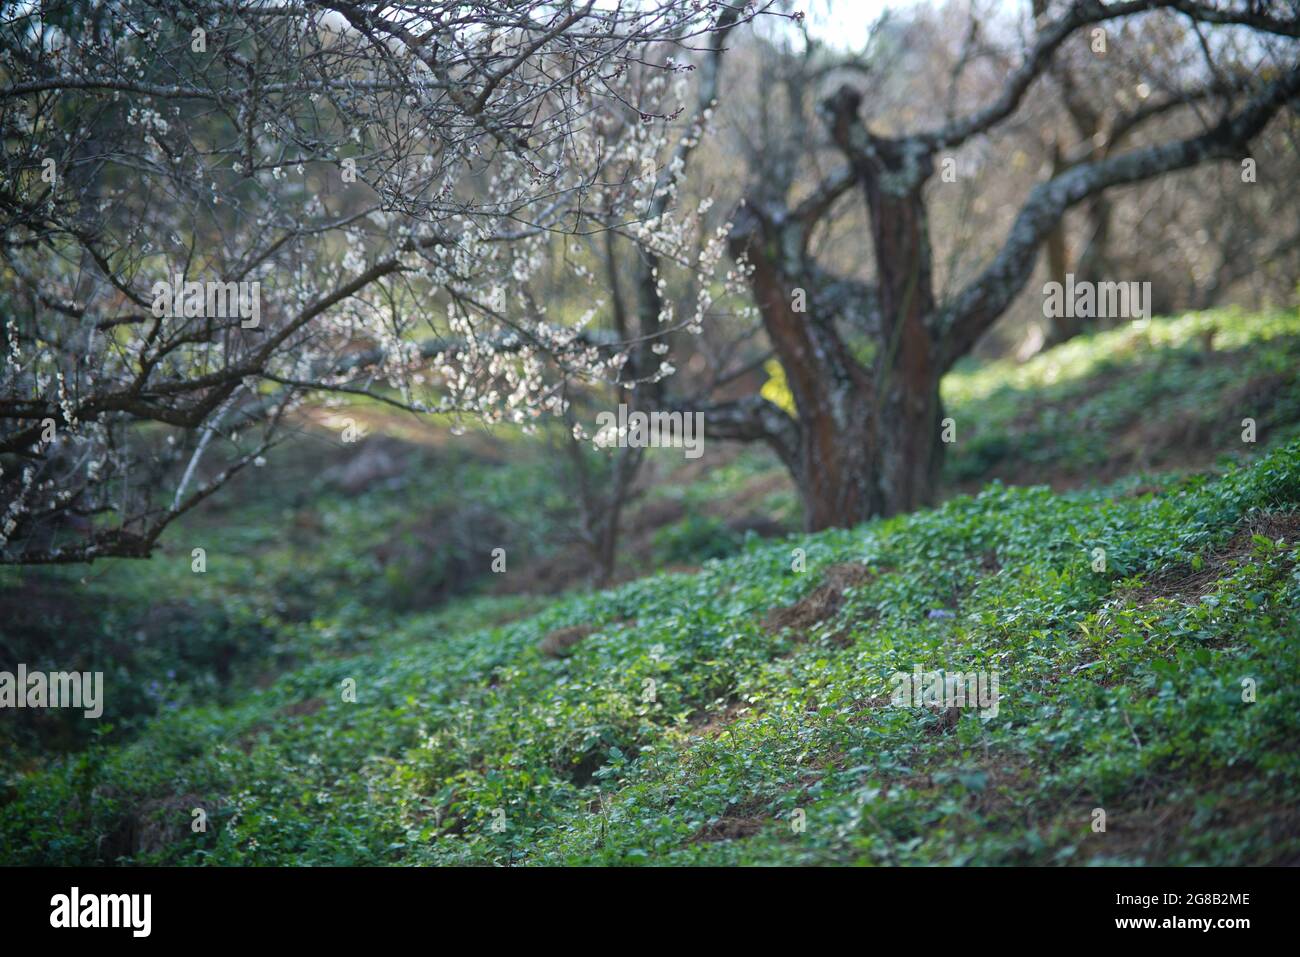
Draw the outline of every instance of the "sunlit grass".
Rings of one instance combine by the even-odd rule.
[[[1155,349],[1174,349],[1197,346],[1212,329],[1214,350],[1232,350],[1282,337],[1300,337],[1300,310],[1257,312],[1229,309],[1136,321],[1115,329],[1076,337],[1023,363],[1010,358],[957,368],[942,381],[943,401],[957,408],[964,403],[984,399],[1001,389],[1026,391],[1086,379],[1105,366],[1122,364]]]

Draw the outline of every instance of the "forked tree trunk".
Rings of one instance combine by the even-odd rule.
[[[737,213],[732,232],[733,253],[745,256],[753,267],[749,281],[764,324],[784,371],[798,413],[797,447],[783,454],[802,498],[806,526],[811,530],[855,524],[872,517],[908,511],[934,502],[942,456],[940,395],[941,354],[934,331],[935,311],[929,240],[921,187],[931,170],[929,158],[906,152],[890,141],[875,139],[869,167],[856,171],[870,208],[877,274],[874,297],[844,295],[843,284],[829,284],[806,255],[806,222],[798,216],[751,200]],[[876,345],[869,363],[859,362],[844,339],[842,328],[868,329]]]

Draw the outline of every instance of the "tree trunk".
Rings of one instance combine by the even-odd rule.
[[[856,523],[873,514],[877,501],[873,471],[874,428],[869,373],[855,360],[834,325],[833,317],[823,312],[816,277],[802,268],[801,257],[790,254],[792,240],[797,241],[797,224],[783,218],[756,215],[752,205],[737,219],[732,235],[733,248],[747,256],[753,268],[749,281],[767,332],[785,373],[799,423],[797,446],[783,455],[803,502],[805,527],[811,530]]]
[[[858,171],[865,190],[870,214],[877,275],[881,347],[876,356],[873,370],[876,476],[878,499],[875,514],[890,515],[934,503],[942,460],[940,382],[941,373],[940,352],[934,331],[935,307],[927,217],[921,188],[933,169],[929,155],[913,153],[900,142],[871,137],[872,146]]]
[[[1046,246],[1049,280],[1058,284],[1064,289],[1069,271],[1068,246],[1064,216],[1048,234]],[[1077,335],[1080,330],[1080,321],[1074,317],[1060,314],[1048,318],[1046,334],[1042,345],[1046,348],[1060,344]],[[1059,137],[1053,139],[1050,150],[1053,176],[1059,175],[1066,167]]]
[[[845,294],[843,284],[827,284],[805,254],[806,222],[782,209],[751,199],[736,215],[731,238],[733,254],[745,256],[753,267],[749,280],[767,332],[783,368],[796,407],[798,426],[797,448],[784,455],[802,498],[807,529],[850,526],[872,517],[908,511],[934,502],[942,456],[940,395],[941,355],[933,329],[935,314],[929,239],[921,188],[931,169],[929,158],[905,152],[889,141],[874,141],[873,167],[857,171],[870,209],[878,280],[873,304]],[[852,354],[840,327],[868,328],[877,346],[869,367]]]

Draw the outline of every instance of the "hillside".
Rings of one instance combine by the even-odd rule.
[[[334,490],[310,508],[294,498],[324,463],[300,460],[301,476],[243,494],[244,524],[223,514],[186,525],[166,560],[114,564],[83,586],[106,602],[64,603],[68,641],[82,629],[135,654],[105,681],[130,690],[92,742],[68,741],[66,759],[14,764],[0,805],[0,840],[8,863],[326,864],[519,863],[1300,863],[1300,438],[1300,316],[1195,315],[1081,338],[1030,362],[959,369],[945,384],[945,401],[960,430],[948,462],[949,497],[940,507],[843,531],[797,535],[797,501],[766,458],[746,451],[679,492],[660,486],[638,508],[672,517],[628,538],[644,575],[603,593],[507,594],[453,548],[434,550],[465,508],[501,515],[503,534],[530,534],[515,578],[559,554],[545,504],[560,492],[487,460],[440,456],[355,491]],[[996,713],[891,702],[898,673],[997,673]],[[214,559],[207,575],[189,574],[188,543],[203,540]],[[86,570],[30,573],[51,595]],[[745,527],[748,515],[776,517],[767,538]],[[1242,418],[1255,418],[1261,441],[1242,445]],[[206,809],[208,831],[191,831],[193,809]],[[196,680],[224,660],[225,681]]]

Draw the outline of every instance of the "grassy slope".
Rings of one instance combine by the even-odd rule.
[[[1300,436],[1300,315],[1293,311],[1250,316],[1226,311],[1129,324],[1094,336],[1079,337],[1022,365],[1006,360],[962,370],[944,379],[944,400],[957,422],[958,438],[945,472],[951,483],[974,488],[994,476],[1020,484],[1043,480],[1059,488],[1107,480],[1140,469],[1203,467],[1221,453],[1242,454],[1241,419],[1255,418],[1261,441],[1281,442]]]
[[[692,575],[663,575],[552,603],[534,617],[478,631],[469,626],[519,609],[521,600],[473,599],[437,613],[399,615],[359,641],[334,637],[304,666],[224,707],[183,707],[152,722],[134,743],[98,745],[23,780],[0,812],[0,856],[7,862],[163,861],[168,863],[707,862],[1255,862],[1300,860],[1297,742],[1300,719],[1300,522],[1300,443],[1274,444],[1273,451],[1218,479],[1126,479],[1111,487],[1053,495],[1048,489],[993,486],[932,511],[786,541],[757,541]],[[1268,397],[1233,395],[1296,352],[1296,316],[1221,323],[1239,361],[1196,358],[1204,317],[1154,324],[1147,337],[1167,337],[1159,353],[1139,344],[1102,373],[1130,373],[1108,391],[1091,375],[1116,340],[1081,341],[1000,379],[969,372],[949,385],[949,409],[973,431],[954,461],[979,451],[987,466],[1032,453],[1086,470],[1103,427],[1129,432],[1133,414],[1181,383],[1190,419],[1237,436],[1242,404],[1260,406],[1261,436],[1286,432],[1294,379]],[[913,669],[1000,672],[1000,713],[984,722],[972,711],[946,731],[928,710],[887,706],[891,673]],[[772,609],[801,602],[835,611],[823,622],[784,630],[769,624]],[[850,562],[870,570],[860,583],[827,602],[826,569]],[[595,627],[561,659],[537,647],[559,628]],[[207,834],[190,831],[190,810],[202,805],[212,816]],[[1089,559],[1097,546],[1107,549],[1108,572],[1093,572]],[[1107,810],[1106,834],[1090,831],[1095,807]],[[1258,701],[1242,702],[1242,678],[1258,682]],[[357,702],[341,701],[340,683],[355,679]],[[792,571],[792,549],[805,550],[807,571]],[[1039,438],[1016,451],[1027,422]],[[788,823],[797,808],[807,821],[801,834]]]

